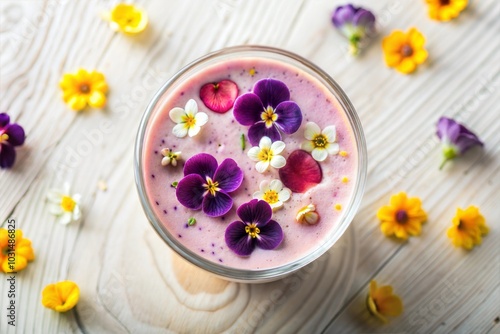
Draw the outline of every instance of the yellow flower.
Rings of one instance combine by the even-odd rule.
[[[378,318],[385,323],[389,322],[386,317],[388,316],[395,317],[400,315],[403,311],[403,304],[401,298],[393,293],[393,289],[391,286],[387,286],[377,287],[377,284],[375,280],[370,281],[370,288],[369,293],[367,297],[367,306],[369,311]]]
[[[392,196],[390,200],[390,205],[381,207],[377,212],[377,216],[381,223],[381,230],[386,236],[390,236],[394,235],[399,238],[406,240],[410,234],[414,236],[421,234],[421,226],[427,219],[427,215],[421,206],[421,200],[418,198],[408,198],[405,192],[400,193]]]
[[[1,271],[6,273],[13,272],[18,272],[26,268],[29,261],[33,261],[35,257],[30,240],[23,238],[23,234],[21,230],[8,230],[4,228],[0,228],[0,259]]]
[[[468,0],[426,0],[429,7],[429,18],[440,21],[449,21],[454,18],[455,18],[466,8],[468,4]]]
[[[427,59],[428,55],[427,51],[424,49],[425,37],[415,28],[411,28],[407,33],[397,30],[383,39],[382,44],[385,61],[388,67],[394,68],[398,71],[405,74],[409,74],[415,71],[418,65],[422,64]]]
[[[452,220],[453,226],[448,229],[447,234],[452,241],[453,244],[458,247],[463,247],[468,250],[472,249],[476,245],[480,245],[482,241],[482,236],[487,234],[490,230],[486,224],[484,216],[483,217],[476,206],[470,206],[465,210],[458,208],[456,215]]]
[[[122,32],[126,34],[136,34],[144,31],[148,24],[148,17],[145,11],[131,4],[121,3],[113,8],[110,12],[105,15],[105,19],[108,20],[112,29]]]
[[[89,72],[84,69],[79,69],[75,74],[69,73],[64,74],[60,82],[60,86],[63,92],[63,100],[72,109],[78,111],[85,109],[88,105],[93,108],[102,108],[106,103],[106,95],[108,88],[104,75],[96,71]]]
[[[58,312],[65,312],[73,308],[78,302],[80,293],[79,288],[77,284],[71,281],[62,281],[54,284],[50,284],[45,287],[42,293],[42,304],[46,307],[54,310]]]

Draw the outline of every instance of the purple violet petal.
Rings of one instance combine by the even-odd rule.
[[[25,140],[25,133],[22,127],[17,124],[10,124],[5,128],[5,132],[9,137],[8,141],[11,145],[15,146],[19,146],[23,144]]]
[[[16,153],[14,147],[10,145],[6,144],[0,144],[0,167],[3,168],[8,168],[12,167],[15,161],[16,155]]]
[[[223,161],[219,166],[215,172],[213,180],[219,183],[218,187],[227,193],[235,191],[241,185],[243,178],[243,173],[234,160],[228,158]]]
[[[262,120],[261,117],[262,112],[264,112],[264,107],[259,97],[252,93],[246,93],[237,98],[234,104],[233,114],[236,120],[242,125],[248,126],[252,125],[257,122]]]
[[[365,31],[369,32],[373,32],[375,28],[375,17],[372,12],[362,8],[360,8],[356,13],[353,18],[353,25],[356,26],[363,28]]]
[[[269,137],[273,143],[275,141],[281,140],[281,135],[274,125],[269,128],[267,128],[264,121],[261,121],[256,123],[249,128],[248,135],[249,142],[254,146],[258,146],[261,138],[265,136]]]
[[[452,120],[446,117],[441,117],[438,121],[437,126],[437,130],[436,134],[440,140],[445,141],[448,137],[447,135],[448,129],[450,125],[450,121],[452,121]]]
[[[266,201],[254,199],[249,202],[243,204],[237,209],[237,213],[241,220],[246,223],[257,223],[260,228],[266,225],[270,220],[272,216],[272,210],[270,206]]]
[[[253,238],[248,235],[245,230],[246,224],[240,221],[236,221],[228,225],[225,232],[225,240],[228,247],[230,249],[238,255],[243,256],[247,256],[251,254],[255,247],[255,243]]]
[[[203,186],[205,181],[200,175],[196,174],[191,174],[186,176],[180,180],[177,186],[176,192],[176,196],[179,202],[184,206],[190,209],[194,210],[198,210],[202,208],[203,196],[206,190]]]
[[[341,28],[343,25],[352,23],[354,15],[355,15],[356,11],[355,7],[350,4],[349,5],[341,6],[337,7],[334,12],[332,16],[332,22],[336,28]]]
[[[261,248],[267,250],[271,250],[277,248],[282,242],[284,237],[282,229],[280,225],[276,221],[272,220],[269,223],[263,226],[258,224],[260,231],[256,240],[256,245]]]
[[[0,113],[0,128],[2,128],[6,126],[10,122],[10,118],[8,114],[4,113]]]
[[[286,101],[279,104],[275,110],[278,117],[275,123],[282,131],[288,134],[295,133],[299,128],[302,122],[302,114],[300,109],[298,105],[294,102],[290,101]]]
[[[278,80],[272,79],[262,79],[255,84],[253,88],[254,93],[260,98],[265,109],[270,105],[274,110],[281,102],[290,100],[290,93],[288,88],[285,83]]]
[[[480,141],[476,135],[467,133],[462,133],[458,138],[455,144],[455,145],[459,150],[461,154],[462,154],[474,146],[478,146],[477,145],[481,146],[485,145]]]
[[[202,209],[205,214],[211,217],[217,217],[221,216],[225,214],[230,210],[233,205],[233,201],[231,197],[223,191],[217,191],[213,197],[210,193],[203,198]]]
[[[184,168],[184,175],[186,176],[192,174],[197,174],[201,176],[205,180],[206,176],[212,178],[216,171],[218,166],[217,160],[213,156],[209,154],[204,153],[200,153],[193,156],[186,161]]]
[[[481,142],[475,133],[474,133],[467,128],[463,125],[459,123],[460,128],[460,132],[461,134],[465,134],[470,135],[474,137],[479,141]]]

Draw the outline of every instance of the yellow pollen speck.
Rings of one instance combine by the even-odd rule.
[[[250,76],[254,77],[253,76],[257,73],[256,72],[255,68],[253,68],[248,71]]]
[[[346,151],[341,151],[340,150],[339,155],[343,157],[347,157],[348,156],[348,152]]]
[[[68,212],[72,212],[74,209],[76,205],[76,203],[71,197],[67,196],[63,196],[61,202],[61,206],[64,211]]]
[[[335,204],[334,208],[339,211],[342,209],[342,205],[340,204]]]
[[[342,182],[344,183],[348,183],[349,182],[349,178],[345,176],[342,178]]]

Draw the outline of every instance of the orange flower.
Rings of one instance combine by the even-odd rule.
[[[448,229],[447,234],[452,241],[453,244],[458,247],[463,247],[470,251],[473,247],[482,243],[482,236],[487,234],[489,230],[484,217],[480,213],[478,208],[474,206],[470,206],[465,210],[458,208],[456,215],[452,220],[453,226]]]
[[[17,272],[23,270],[27,265],[29,261],[33,261],[35,257],[30,240],[23,238],[23,234],[21,230],[8,230],[4,228],[0,228],[0,259],[1,271],[6,273],[13,272]]]
[[[378,318],[385,323],[389,322],[388,321],[387,316],[395,317],[400,315],[403,311],[403,304],[401,298],[393,293],[393,289],[390,285],[379,287],[377,286],[377,282],[373,279],[370,283],[370,288],[369,293],[367,299],[367,306],[369,311]]]
[[[397,30],[383,39],[382,44],[385,61],[388,67],[391,67],[404,74],[409,74],[415,71],[418,65],[422,64],[428,57],[428,52],[424,49],[425,37],[415,28],[411,28],[407,33]]]
[[[429,18],[440,21],[448,21],[456,17],[466,8],[468,4],[468,0],[426,0],[429,7]]]
[[[42,304],[46,307],[54,310],[58,312],[65,312],[73,308],[77,303],[79,299],[80,293],[79,288],[77,284],[71,281],[62,281],[54,284],[50,284],[45,287],[42,293]]]

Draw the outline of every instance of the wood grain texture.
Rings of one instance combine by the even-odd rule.
[[[0,172],[0,221],[14,217],[34,246],[37,259],[17,276],[18,325],[15,330],[6,326],[4,313],[0,314],[0,333],[202,332],[326,333],[491,333],[499,331],[500,278],[500,116],[500,38],[500,6],[497,0],[471,1],[468,9],[457,20],[444,24],[428,20],[424,1],[401,0],[361,1],[356,3],[373,9],[378,17],[380,34],[356,61],[345,56],[345,43],[328,21],[332,10],[340,1],[159,0],[136,1],[147,9],[152,27],[138,37],[127,37],[111,31],[98,15],[113,1],[27,0],[1,0],[0,5],[0,110],[8,111],[12,119],[23,125],[28,135],[26,145],[19,150],[15,169]],[[207,275],[173,254],[148,224],[140,206],[133,179],[132,158],[136,129],[145,107],[159,86],[181,67],[210,51],[239,44],[262,44],[283,48],[300,54],[323,68],[343,87],[359,113],[365,131],[369,155],[368,185],[362,206],[349,231],[327,255],[288,279],[263,285],[232,284]],[[401,190],[422,198],[429,217],[421,236],[404,243],[395,243],[381,235],[375,215],[376,209],[387,202],[390,194]],[[75,71],[79,66],[104,72],[111,88],[107,109],[76,114],[68,110],[61,100],[57,84],[62,73]],[[382,37],[395,29],[405,29],[416,25],[426,37],[430,60],[413,76],[403,76],[384,67],[380,45]],[[485,150],[474,150],[439,172],[440,153],[433,126],[442,114],[456,117],[470,126],[486,142]],[[468,253],[452,247],[445,233],[457,206],[479,205],[492,230],[481,246]],[[69,179],[75,191],[83,195],[85,219],[77,225],[60,226],[48,212],[44,197],[47,189]],[[405,302],[405,313],[385,327],[369,316],[364,305],[369,280],[392,285]],[[65,279],[75,280],[81,288],[82,298],[75,311],[59,315],[41,306],[41,291],[46,284]],[[6,309],[6,283],[0,283],[0,310]],[[96,186],[103,179],[109,187],[105,192]]]

